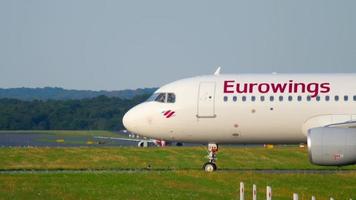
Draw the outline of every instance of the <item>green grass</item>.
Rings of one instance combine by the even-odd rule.
[[[114,148],[116,147],[94,148],[90,147],[56,148],[0,148],[0,170],[19,169],[141,169],[151,165],[153,169],[172,169],[181,170],[188,169],[199,170],[204,162],[206,162],[206,149],[203,145],[202,147],[181,147],[151,148],[145,149],[130,147]],[[339,169],[338,167],[321,167],[310,164],[307,153],[307,150],[295,147],[280,147],[272,149],[267,149],[260,147],[243,148],[229,147],[222,146],[218,155],[218,166],[222,169]],[[356,166],[341,167],[341,169],[356,169]]]
[[[172,172],[121,173],[99,173],[63,174],[30,174],[0,175],[0,198],[3,199],[146,199],[238,199],[239,183],[241,181],[245,182],[246,192],[246,199],[251,199],[251,190],[252,184],[257,184],[258,188],[258,199],[265,199],[265,187],[268,185],[272,187],[273,193],[273,199],[291,199],[293,192],[299,193],[301,200],[310,199],[311,195],[315,195],[319,199],[327,199],[331,196],[337,199],[347,199],[356,197],[356,173],[344,174],[315,175],[275,174],[262,174],[227,172],[222,172],[209,174],[197,171],[174,171]]]
[[[251,190],[252,184],[257,184],[259,192],[258,199],[265,199],[265,187],[269,184],[273,189],[273,199],[291,199],[294,192],[299,193],[301,200],[309,200],[311,195],[315,195],[318,199],[328,199],[331,195],[336,199],[356,199],[356,172],[352,171],[344,174],[269,174],[233,171],[220,171],[216,173],[206,173],[201,171],[201,166],[206,160],[206,147],[175,147],[142,149],[138,148],[91,148],[87,147],[79,148],[0,148],[0,170],[23,169],[43,169],[47,170],[62,169],[143,169],[150,165],[155,169],[176,169],[162,172],[157,171],[121,172],[108,171],[104,172],[92,172],[74,173],[69,172],[57,173],[11,174],[0,174],[0,199],[238,199],[239,181],[245,182],[246,192],[246,199],[251,199]],[[267,149],[259,147],[247,148],[226,147],[222,146],[218,155],[218,166],[222,169],[339,169],[335,167],[318,167],[310,164],[307,155],[307,150],[295,147],[280,147],[272,149]],[[348,166],[341,169],[356,169],[356,166]]]

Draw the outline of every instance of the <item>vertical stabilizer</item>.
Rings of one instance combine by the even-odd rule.
[[[220,75],[221,67],[219,66],[215,72],[214,75]]]

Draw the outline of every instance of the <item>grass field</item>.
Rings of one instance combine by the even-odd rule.
[[[293,192],[299,193],[301,199],[310,199],[311,195],[315,195],[318,199],[322,199],[326,200],[331,195],[336,199],[347,199],[351,197],[355,198],[356,174],[313,175],[273,174],[235,173],[237,172],[221,172],[210,174],[198,171],[175,171],[171,172],[121,173],[91,173],[69,174],[27,174],[5,175],[0,175],[0,198],[5,199],[237,199],[239,188],[239,182],[244,180],[246,188],[246,199],[251,199],[251,188],[253,183],[257,184],[259,190],[258,199],[265,199],[265,186],[270,185],[273,190],[273,199],[291,199]]]
[[[43,169],[47,170],[62,169],[145,169],[149,164],[154,169],[174,169],[169,171],[142,170],[138,172],[75,172],[19,174],[0,174],[0,199],[238,199],[239,181],[245,181],[247,199],[251,199],[251,188],[253,183],[257,184],[259,189],[259,199],[264,199],[266,185],[272,186],[274,199],[291,199],[293,191],[299,193],[301,199],[310,199],[310,195],[314,195],[319,199],[328,199],[331,195],[336,199],[356,199],[356,171],[342,174],[271,174],[231,171],[221,171],[216,173],[208,174],[200,170],[201,166],[206,159],[206,147],[176,147],[143,149],[133,148],[0,148],[0,170],[25,169]],[[334,167],[322,167],[314,166],[309,163],[306,150],[295,147],[283,147],[268,149],[258,147],[252,148],[223,147],[218,156],[218,164],[221,169],[339,169]],[[356,169],[354,165],[340,169]]]
[[[156,148],[143,149],[134,147],[125,147],[117,148],[113,147],[97,148],[88,147],[58,148],[0,148],[0,170],[19,169],[142,169],[150,165],[152,169],[199,170],[204,162],[207,160],[206,156],[207,154],[205,145],[200,147],[178,147]],[[218,165],[220,169],[356,169],[356,166],[340,167],[321,167],[310,164],[307,153],[307,149],[295,147],[280,147],[269,149],[258,147],[250,147],[246,148],[240,147],[226,147],[222,146],[218,155]]]

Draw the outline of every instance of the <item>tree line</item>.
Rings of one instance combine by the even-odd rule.
[[[60,100],[79,99],[94,98],[102,95],[110,97],[118,97],[122,99],[131,99],[136,96],[139,95],[152,94],[157,88],[147,88],[131,90],[130,89],[124,90],[108,91],[100,90],[102,91],[80,90],[71,90],[55,87],[46,87],[44,88],[12,88],[4,89],[0,88],[0,98],[10,98],[29,101],[34,100]]]
[[[126,111],[147,99],[149,95],[142,95],[129,99],[121,99],[117,97],[113,97],[101,96],[89,99],[73,100],[53,100],[41,101],[43,100],[26,101],[14,99],[0,99],[0,130],[119,130],[123,129],[122,118]]]

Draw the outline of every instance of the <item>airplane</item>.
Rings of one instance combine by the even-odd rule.
[[[356,74],[281,74],[277,73],[267,74],[221,74],[219,67],[214,74],[183,79],[167,84],[160,88],[146,101],[130,109],[123,117],[123,125],[130,131],[148,137],[184,142],[191,142],[208,144],[208,161],[203,165],[203,169],[209,173],[217,170],[216,158],[219,144],[294,144],[307,143],[310,162],[317,165],[332,166],[352,165],[356,163]]]

